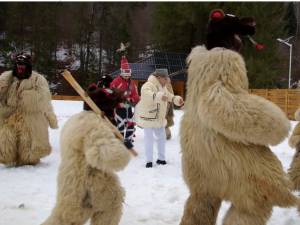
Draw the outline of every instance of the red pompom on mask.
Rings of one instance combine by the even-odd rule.
[[[261,44],[256,44],[255,47],[257,50],[261,50],[265,48],[265,46]]]
[[[256,49],[256,50],[260,50],[259,51],[264,49],[266,47],[262,44],[260,44],[255,41],[252,37],[248,35],[249,36],[247,36],[250,41]]]
[[[224,12],[222,10],[218,9],[219,10],[215,10],[211,12],[210,16],[211,20],[215,20],[217,21],[223,19],[225,16]]]

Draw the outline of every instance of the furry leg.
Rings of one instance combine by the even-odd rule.
[[[296,152],[294,156],[288,172],[289,177],[293,184],[293,190],[295,190],[300,191],[300,142],[296,147]]]
[[[31,138],[24,135],[19,137],[19,159],[18,164],[19,166],[26,165],[35,165],[39,163],[41,158],[45,156],[50,154],[51,150],[51,147],[49,146],[42,146],[44,147],[36,146],[32,146]]]
[[[221,199],[214,197],[209,196],[208,194],[204,194],[200,195],[191,194],[188,199],[185,205],[184,214],[181,221],[180,225],[215,225],[218,213],[221,203]]]
[[[243,210],[239,209],[232,205],[230,209],[228,211],[224,219],[223,225],[266,225],[267,222],[271,215],[272,211],[272,206],[258,207],[260,206],[258,206],[251,210],[247,210],[243,209]]]
[[[12,129],[11,130],[10,126],[5,125],[1,128],[0,129],[0,163],[2,163],[9,166],[15,166],[17,159],[17,145],[16,136]]]
[[[113,209],[100,212],[95,212],[92,217],[91,220],[91,225],[118,225],[120,221],[122,214],[122,204],[121,204],[117,207],[113,208]]]
[[[45,222],[40,225],[84,225],[89,218],[91,213],[90,214],[90,210],[85,210],[79,207],[71,206],[56,206],[53,210],[51,214]]]

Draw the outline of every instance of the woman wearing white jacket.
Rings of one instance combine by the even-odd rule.
[[[141,93],[141,99],[136,108],[135,117],[137,125],[144,128],[144,135],[145,141],[144,141],[146,153],[146,167],[149,168],[153,166],[153,154],[154,134],[157,138],[158,154],[158,159],[155,163],[162,165],[166,165],[165,154],[165,144],[166,140],[165,127],[167,123],[166,118],[167,108],[168,102],[173,102],[175,105],[180,106],[184,104],[183,99],[179,96],[175,96],[167,90],[166,85],[169,81],[169,78],[167,69],[157,69],[154,73],[150,75],[146,83],[142,86]]]

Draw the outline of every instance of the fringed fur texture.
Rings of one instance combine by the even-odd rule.
[[[290,137],[289,136],[289,140],[288,143],[291,148],[296,148],[296,146],[299,142],[300,144],[300,121],[295,127]]]
[[[295,119],[296,121],[300,121],[300,107],[295,113]]]
[[[278,144],[287,137],[290,127],[290,123],[286,116],[279,107],[265,99],[248,93],[248,82],[244,60],[237,52],[216,47],[208,52],[205,47],[199,46],[192,50],[187,60],[189,66],[188,71],[187,94],[181,128],[182,166],[184,179],[190,190],[190,197],[186,205],[181,225],[214,225],[221,200],[227,200],[231,202],[232,206],[225,218],[225,224],[236,225],[265,225],[271,213],[273,206],[287,207],[296,205],[297,199],[291,192],[291,184],[279,161],[268,146]],[[197,208],[205,198],[209,207],[201,208],[201,214],[188,223],[189,209]],[[211,213],[211,209],[217,210]],[[205,219],[208,215],[210,220]]]
[[[299,191],[300,191],[300,122],[298,122],[298,123],[295,127],[290,137],[289,138],[289,145],[291,148],[295,148],[295,154],[294,156],[288,172],[290,178],[293,184],[293,189]],[[300,107],[295,113],[295,119],[299,121],[300,119]]]
[[[288,173],[290,178],[293,183],[293,189],[299,191],[300,191],[300,143],[299,141],[296,147],[296,151],[289,169]]]
[[[49,141],[48,128],[50,124],[53,128],[57,127],[57,120],[51,104],[51,96],[47,81],[43,76],[35,72],[33,72],[29,79],[18,80],[17,78],[12,76],[12,71],[1,73],[0,80],[0,105],[0,131],[1,135],[0,140],[0,163],[8,165],[33,165],[38,163],[42,157],[50,154],[51,150]]]
[[[128,151],[121,140],[117,139],[111,129],[102,118],[91,111],[84,111],[71,117],[65,124],[62,130],[60,139],[61,153],[61,163],[59,169],[56,205],[50,216],[42,225],[72,225],[70,224],[83,225],[90,218],[93,225],[118,225],[122,214],[122,204],[124,200],[125,192],[121,186],[115,171],[123,170],[130,160],[130,156]]]

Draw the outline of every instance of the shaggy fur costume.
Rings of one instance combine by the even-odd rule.
[[[280,108],[266,99],[248,93],[248,82],[244,60],[238,53],[222,48],[214,48],[209,51],[204,47],[198,46],[192,50],[188,58],[189,67],[188,72],[187,94],[181,128],[182,166],[184,179],[190,191],[190,195],[186,203],[181,225],[215,225],[217,216],[222,200],[230,201],[232,205],[224,219],[223,225],[265,225],[271,214],[273,206],[288,207],[298,205],[298,200],[291,192],[291,183],[283,170],[281,163],[268,146],[278,144],[287,137],[290,126],[289,121]]]
[[[167,140],[171,139],[171,135],[172,136],[170,127],[174,125],[174,106],[172,102],[168,102],[166,118],[167,122],[166,128],[165,126],[166,138]],[[166,86],[168,90],[171,94],[174,94],[173,87],[172,89],[172,84],[170,83],[169,82]]]
[[[90,218],[92,225],[118,225],[122,212],[122,204],[125,193],[115,172],[123,169],[128,163],[130,158],[128,150],[120,140],[116,138],[114,134],[103,119],[91,111],[84,111],[73,116],[67,121],[62,130],[61,137],[61,162],[58,177],[58,185],[56,205],[52,212],[51,216],[42,225],[83,225]]]
[[[116,136],[114,132],[108,125],[103,118],[96,114],[85,104],[85,111],[72,116],[63,127],[60,140],[61,154],[61,162],[59,170],[58,181],[57,201],[51,215],[42,225],[83,225],[90,218],[92,225],[115,225],[119,224],[122,212],[122,205],[125,193],[115,172],[123,169],[128,163],[130,159],[129,152],[123,143]],[[113,107],[123,100],[118,92],[113,92],[106,96],[103,89],[95,89],[89,88],[88,94],[107,116]]]
[[[300,122],[299,122],[294,129],[292,134],[289,139],[289,143],[290,147],[295,148],[296,152],[293,158],[289,171],[289,175],[293,183],[293,189],[299,191],[300,191]],[[295,119],[298,121],[300,121],[300,107],[295,113]]]
[[[28,79],[19,79],[13,76],[12,71],[7,71],[0,75],[0,163],[11,166],[33,165],[39,162],[40,158],[50,154],[51,150],[48,133],[48,127],[57,128],[57,120],[51,104],[51,96],[48,84],[45,78],[41,75],[33,71],[31,75]]]

